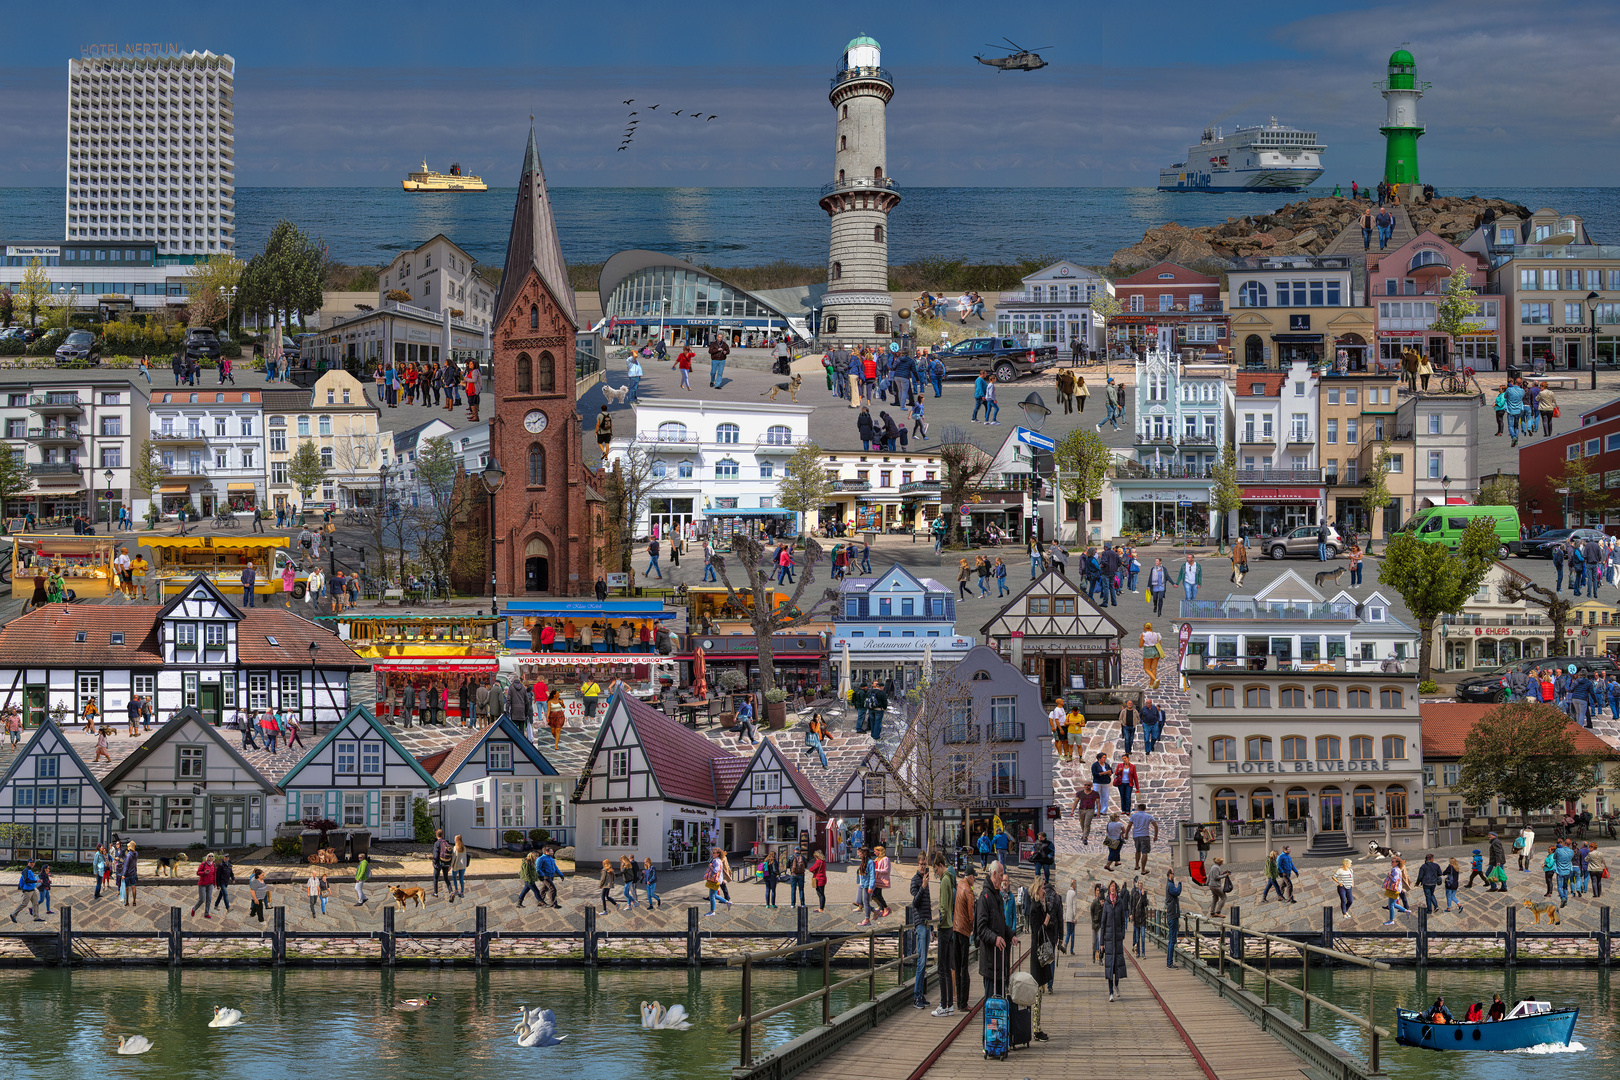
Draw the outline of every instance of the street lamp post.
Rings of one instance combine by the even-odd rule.
[[[495,548],[495,496],[504,484],[505,475],[492,453],[487,464],[482,472],[481,478],[488,495],[489,567],[489,595],[494,598],[497,594],[496,557]]]
[[[1586,298],[1590,321],[1588,332],[1589,336],[1589,350],[1590,388],[1595,391],[1597,387],[1597,372],[1596,339],[1597,329],[1596,323],[1597,307],[1597,302],[1601,300],[1601,295],[1593,290]]]
[[[308,647],[311,669],[310,698],[310,718],[312,735],[318,737],[318,711],[315,694],[316,680],[316,668],[319,645],[318,641],[310,640]]]
[[[114,473],[111,469],[107,469],[104,474],[106,482],[106,486],[104,490],[106,494],[105,502],[107,503],[108,521],[108,532],[111,533],[113,524],[112,511],[110,504],[111,496],[111,484],[114,477]]]
[[[1449,475],[1443,475],[1440,482],[1442,487],[1443,494],[1442,505],[1449,505],[1448,498],[1449,485],[1451,482]]]

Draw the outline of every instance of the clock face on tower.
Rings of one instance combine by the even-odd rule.
[[[538,434],[546,429],[548,422],[546,415],[543,411],[537,409],[529,411],[524,417],[523,422],[525,429],[531,433]]]

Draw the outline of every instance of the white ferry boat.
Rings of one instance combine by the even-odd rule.
[[[1228,136],[1216,128],[1205,128],[1199,144],[1189,147],[1185,161],[1161,170],[1159,191],[1235,192],[1240,191],[1263,192],[1291,191],[1306,188],[1323,174],[1320,156],[1325,148],[1318,143],[1317,134],[1288,127],[1272,116],[1265,125],[1239,126]]]

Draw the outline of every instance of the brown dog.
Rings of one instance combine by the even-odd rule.
[[[426,901],[426,895],[423,889],[418,887],[408,887],[404,888],[394,887],[389,890],[401,909],[405,908],[407,900],[415,900],[418,906],[424,906]]]
[[[1538,925],[1545,914],[1553,925],[1560,925],[1559,905],[1546,901],[1538,902],[1527,898],[1524,902],[1524,906],[1530,909],[1533,913],[1533,925]]]
[[[792,402],[797,403],[797,391],[802,383],[802,375],[794,374],[788,381],[776,383],[768,393],[768,398],[771,402],[775,402],[780,392],[787,391]]]
[[[184,852],[180,852],[171,857],[158,857],[156,876],[164,876],[166,872],[169,877],[177,877],[176,871],[190,862],[189,856]]]

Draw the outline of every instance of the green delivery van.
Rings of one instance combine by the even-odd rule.
[[[1496,556],[1503,559],[1511,552],[1517,552],[1520,547],[1520,520],[1516,507],[1507,506],[1447,505],[1427,508],[1414,514],[1400,531],[1412,533],[1425,542],[1443,543],[1451,550],[1456,551],[1463,533],[1476,519],[1484,518],[1491,520],[1500,545]]]

